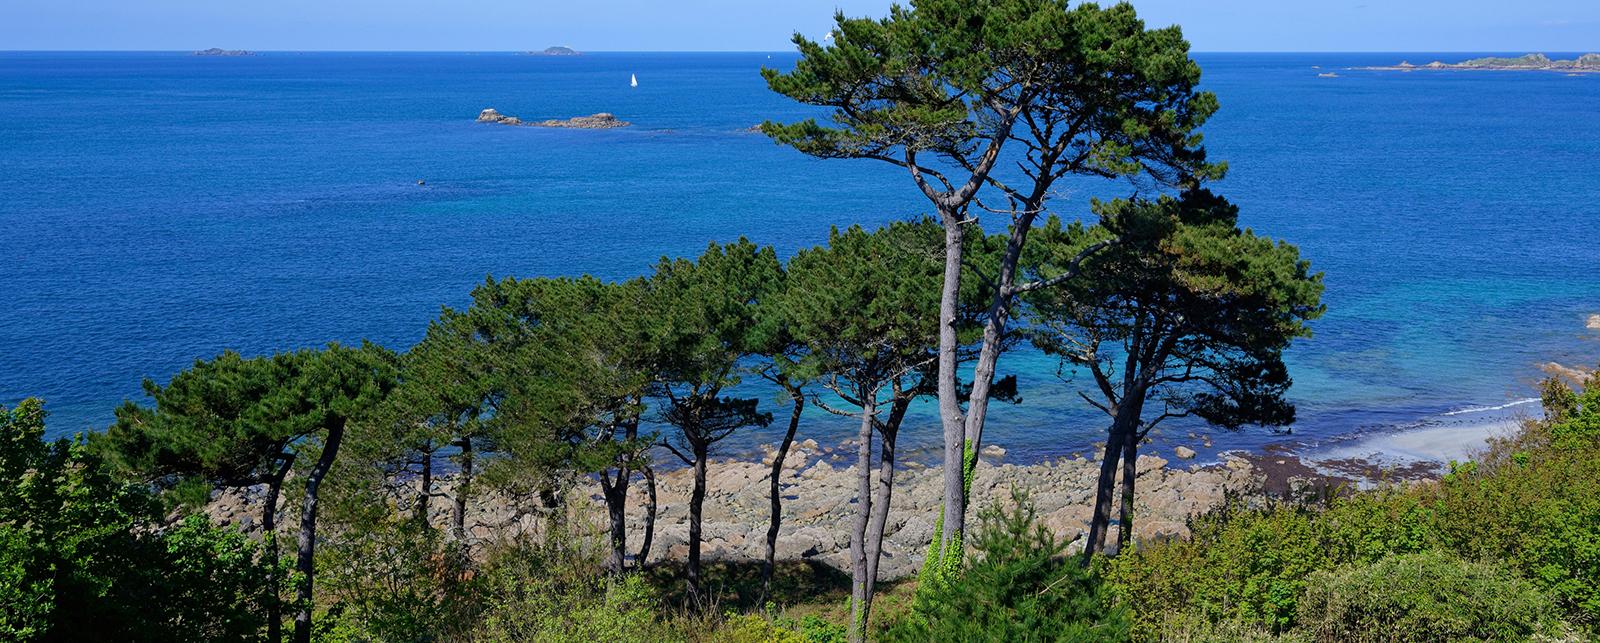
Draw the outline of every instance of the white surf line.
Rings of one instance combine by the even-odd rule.
[[[1473,413],[1478,413],[1501,410],[1523,405],[1540,402],[1540,397],[1522,399],[1496,406],[1480,407],[1472,407],[1441,413],[1440,416],[1450,416]]]

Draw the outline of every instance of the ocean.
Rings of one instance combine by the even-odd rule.
[[[823,242],[831,225],[868,225],[925,214],[929,208],[898,170],[871,161],[816,161],[749,131],[764,119],[793,120],[817,113],[767,91],[758,69],[793,65],[792,53],[602,53],[560,58],[494,53],[266,53],[249,57],[196,57],[181,53],[10,53],[0,62],[0,405],[35,395],[46,399],[52,436],[103,428],[121,400],[142,400],[141,378],[163,381],[192,362],[229,349],[252,354],[368,338],[401,351],[416,341],[442,306],[461,306],[486,277],[590,274],[617,280],[644,273],[661,256],[696,255],[710,242],[746,237],[786,254]],[[1600,360],[1600,332],[1585,329],[1587,315],[1600,313],[1600,179],[1600,77],[1541,72],[1373,72],[1350,67],[1461,59],[1479,54],[1209,54],[1195,55],[1223,108],[1204,130],[1210,154],[1232,168],[1214,188],[1241,206],[1244,225],[1295,244],[1326,278],[1328,312],[1289,353],[1300,419],[1289,436],[1256,428],[1230,432],[1177,424],[1156,437],[1156,452],[1185,443],[1203,455],[1288,441],[1306,447],[1377,432],[1470,425],[1476,409],[1498,420],[1532,395],[1544,361],[1590,366]],[[1056,376],[1054,362],[1026,349],[1002,359],[1001,370],[1019,375],[1023,402],[995,408],[985,437],[1022,461],[1087,452],[1105,426]],[[603,131],[503,127],[473,122],[488,107],[529,120],[612,112],[633,126]],[[1122,183],[1072,182],[1052,207],[1067,219],[1086,215],[1089,197],[1126,194]],[[901,437],[902,452],[929,454],[939,438],[930,404],[914,413]],[[851,423],[814,411],[800,432],[821,441],[847,438]],[[741,455],[774,438],[771,431],[748,431],[725,445],[724,455]]]

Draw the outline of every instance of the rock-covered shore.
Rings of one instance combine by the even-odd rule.
[[[476,120],[477,122],[517,126],[589,129],[605,129],[631,126],[631,123],[619,119],[613,114],[604,112],[586,116],[580,116],[567,119],[553,119],[541,121],[524,121],[518,117],[502,114],[492,107],[482,110]]]
[[[807,439],[791,450],[781,477],[784,519],[776,549],[779,560],[811,560],[848,570],[849,528],[855,512],[855,471],[847,448],[830,449]],[[1260,488],[1262,475],[1246,458],[1230,458],[1215,466],[1180,468],[1157,456],[1139,457],[1135,536],[1142,539],[1187,535],[1186,518],[1219,505],[1228,491],[1249,494]],[[1080,539],[1087,529],[1098,462],[1080,457],[1022,466],[1003,463],[992,455],[980,461],[972,490],[977,510],[996,502],[1009,502],[1012,485],[1029,491],[1042,523],[1064,540]],[[702,556],[707,560],[754,561],[763,559],[769,514],[769,461],[716,461],[710,466],[704,511]],[[942,496],[940,468],[912,465],[897,472],[880,569],[884,578],[901,578],[915,573],[933,534]],[[650,560],[681,559],[687,556],[688,502],[693,483],[691,470],[679,469],[658,474],[658,515]],[[471,540],[479,542],[538,532],[543,523],[537,512],[520,512],[502,496],[488,495],[471,502],[466,522]],[[208,508],[214,519],[252,531],[259,530],[260,487],[218,493]],[[628,548],[635,552],[641,542],[646,491],[638,481],[630,487],[628,510]],[[604,513],[597,484],[589,483],[579,490],[597,530],[603,528]],[[430,521],[442,528],[449,524],[452,508],[446,497],[431,504]],[[449,496],[454,481],[447,476],[436,482],[436,490]],[[292,516],[282,515],[278,523],[292,522]]]

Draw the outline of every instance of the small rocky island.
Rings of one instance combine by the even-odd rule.
[[[254,56],[255,52],[244,50],[226,50],[219,48],[209,48],[209,49],[194,51],[191,55],[198,56],[221,56],[225,57],[242,56]]]
[[[553,46],[545,49],[541,52],[526,52],[530,55],[555,56],[577,56],[581,53],[569,47],[561,46]]]
[[[491,123],[504,125],[588,129],[608,129],[628,126],[632,123],[620,120],[612,113],[599,113],[587,116],[580,116],[567,119],[553,119],[541,121],[524,121],[518,117],[501,114],[495,108],[488,108],[481,111],[476,121],[482,123]]]
[[[1533,53],[1518,57],[1488,57],[1472,59],[1456,63],[1445,63],[1441,61],[1435,61],[1422,65],[1416,65],[1404,60],[1397,65],[1359,68],[1366,70],[1391,71],[1440,70],[1507,71],[1552,71],[1573,73],[1600,72],[1600,53],[1589,53],[1572,60],[1553,60],[1541,53]]]

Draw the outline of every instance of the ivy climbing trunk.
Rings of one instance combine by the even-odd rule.
[[[961,554],[966,502],[965,475],[967,446],[957,377],[959,340],[957,329],[963,253],[963,231],[960,213],[941,208],[941,218],[945,231],[945,262],[940,304],[937,393],[944,440],[944,501],[941,517],[942,531],[934,536],[939,540],[927,565],[930,569],[939,570],[945,568],[950,560],[958,560]]]

